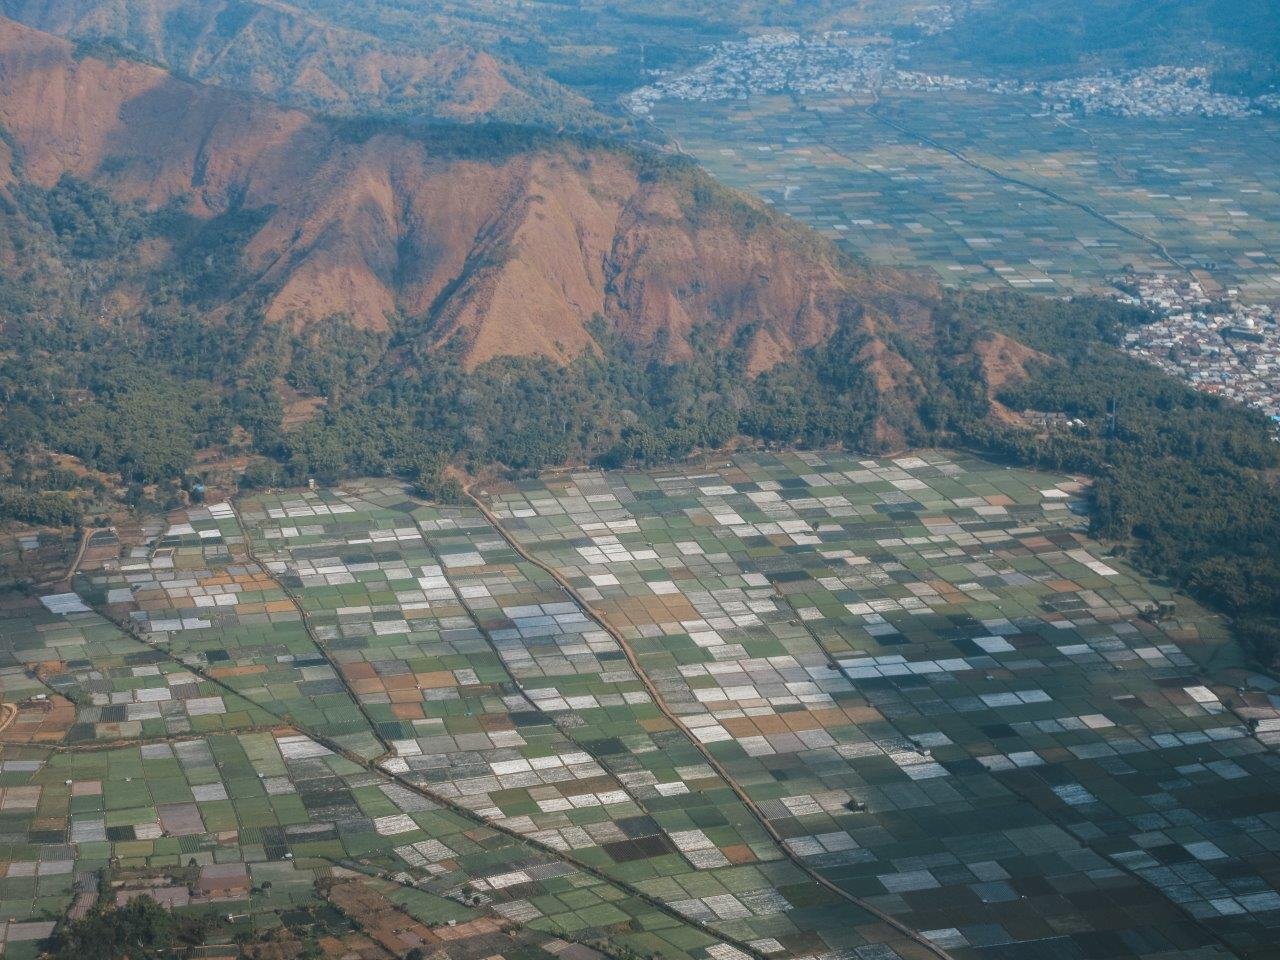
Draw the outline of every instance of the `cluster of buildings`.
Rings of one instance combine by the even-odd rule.
[[[662,100],[717,101],[785,91],[801,95],[830,95],[878,88],[903,90],[920,89],[953,90],[976,89],[988,90],[1008,86],[989,81],[901,70],[894,65],[894,47],[883,40],[860,42],[844,31],[834,31],[816,35],[774,34],[721,44],[708,60],[687,73],[662,78],[628,95],[627,106],[638,115],[647,115],[654,104]]]
[[[781,92],[803,95],[830,95],[875,89],[890,90],[979,91],[988,93],[1039,97],[1052,111],[1143,118],[1190,116],[1237,119],[1280,108],[1280,94],[1251,98],[1214,92],[1208,67],[1158,66],[1144,69],[1041,82],[968,77],[901,69],[898,48],[882,38],[854,37],[844,30],[806,36],[789,33],[773,34],[720,44],[706,61],[687,73],[662,77],[628,95],[627,106],[637,115],[645,116],[661,100],[720,101]],[[952,8],[940,5],[935,12],[940,24]]]
[[[1280,329],[1274,309],[1270,305],[1248,304],[1212,297],[1198,281],[1179,276],[1155,275],[1131,279],[1126,285],[1132,292],[1121,299],[1151,309],[1160,319],[1126,335],[1125,347],[1129,352],[1189,381],[1196,389],[1223,396],[1256,408],[1280,424]]]
[[[1263,101],[1216,92],[1212,89],[1209,70],[1204,67],[1159,66],[1145,69],[1118,73],[1106,73],[1035,84],[1033,89],[1055,111],[1091,114],[1101,113],[1136,118],[1155,118],[1195,115],[1218,118],[1238,119],[1256,115],[1269,104]]]
[[[911,25],[922,34],[926,36],[933,36],[949,31],[955,24],[957,19],[955,3],[944,2],[918,10]]]

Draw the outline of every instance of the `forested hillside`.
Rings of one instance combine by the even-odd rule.
[[[1261,415],[1197,391],[1116,349],[1126,326],[1142,320],[1141,312],[1093,301],[1073,302],[1006,296],[973,295],[954,299],[948,307],[962,342],[984,330],[998,329],[1056,359],[1032,362],[1025,377],[1016,378],[995,391],[995,398],[1011,409],[1053,412],[1085,424],[1038,432],[962,416],[953,423],[957,434],[976,447],[1017,462],[1082,472],[1094,478],[1092,526],[1097,537],[1115,542],[1140,568],[1165,577],[1236,618],[1237,630],[1258,659],[1271,663],[1280,653],[1280,497],[1275,477],[1280,455],[1273,426]]]

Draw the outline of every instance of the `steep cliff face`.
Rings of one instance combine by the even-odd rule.
[[[499,139],[458,149],[456,128],[408,130],[387,125],[367,132],[181,79],[138,62],[81,55],[67,41],[0,20],[0,122],[30,183],[50,188],[66,174],[100,185],[116,198],[156,209],[175,202],[197,217],[212,218],[235,211],[258,211],[261,220],[240,253],[255,296],[264,297],[268,319],[297,328],[340,314],[359,326],[386,330],[394,315],[410,319],[432,347],[460,338],[469,367],[499,356],[544,356],[562,363],[595,346],[589,326],[598,317],[627,339],[668,359],[687,358],[695,330],[713,342],[746,341],[756,372],[826,338],[842,319],[858,316],[871,336],[892,320],[892,291],[882,276],[852,270],[829,248],[779,218],[714,188],[700,174],[643,161],[624,151],[541,137],[515,147]],[[876,364],[896,383],[910,367],[892,356]]]

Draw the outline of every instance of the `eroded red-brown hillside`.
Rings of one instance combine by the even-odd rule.
[[[354,30],[338,27],[280,0],[209,0],[196,4],[180,0],[9,0],[0,8],[13,20],[39,30],[89,44],[109,44],[199,81],[262,95],[270,99],[333,113],[388,112],[453,119],[555,120],[589,112],[586,101],[553,83],[459,43],[442,42],[430,50],[398,47]]]
[[[386,329],[394,314],[414,319],[433,347],[460,336],[468,366],[502,355],[545,356],[562,362],[595,347],[589,327],[598,316],[631,341],[673,359],[689,355],[692,330],[702,328],[714,343],[747,337],[754,370],[765,369],[830,335],[842,317],[857,317],[873,337],[893,321],[901,280],[849,269],[832,249],[793,225],[713,188],[702,175],[641,160],[624,151],[544,138],[514,146],[503,138],[515,134],[385,128],[359,130],[182,80],[139,62],[77,57],[70,43],[0,20],[0,120],[20,158],[22,176],[47,188],[67,173],[102,186],[116,197],[156,208],[178,200],[197,216],[212,218],[236,209],[262,210],[263,220],[243,249],[244,262],[266,300],[268,318],[298,328],[339,314],[366,328]],[[885,390],[911,381],[911,366],[876,339],[865,354]]]

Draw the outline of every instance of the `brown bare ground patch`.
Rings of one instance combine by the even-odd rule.
[[[339,668],[345,677],[352,681],[375,679],[378,675],[373,665],[365,661],[355,661],[353,662],[340,664]]]
[[[981,364],[987,385],[987,394],[994,416],[1003,422],[1021,426],[1025,421],[1018,412],[1009,409],[997,400],[996,396],[1005,385],[1027,377],[1027,365],[1034,361],[1051,361],[1048,356],[1032,349],[1000,333],[992,333],[989,337],[979,342],[974,349]]]
[[[852,707],[844,709],[844,713],[853,724],[870,724],[882,722],[884,718],[883,714],[875,708],[870,706],[864,706],[860,707]]]
[[[34,699],[0,704],[0,710],[4,710],[4,716],[0,716],[0,742],[8,744],[45,744],[61,742],[76,719],[76,707],[72,702],[55,693],[49,693],[46,699],[38,700]]]
[[[630,597],[599,602],[596,606],[597,612],[613,623],[622,622],[641,624],[698,619],[698,612],[686,598],[677,594],[639,598]]]
[[[743,717],[725,718],[721,723],[736,740],[757,735],[761,732],[751,718]]]
[[[286,431],[295,429],[315,419],[324,408],[327,402],[326,398],[321,396],[307,396],[300,393],[283,380],[278,380],[275,384],[283,406],[282,427]]]
[[[739,865],[753,863],[759,860],[747,844],[735,844],[721,848],[721,851],[730,863]]]
[[[422,689],[437,689],[457,686],[457,680],[451,671],[444,670],[415,674],[417,683]]]
[[[251,665],[241,665],[225,667],[211,668],[206,671],[210,676],[216,679],[249,676],[267,672],[267,667],[262,664],[253,664]]]
[[[435,950],[446,950],[448,956],[454,953],[449,947],[475,939],[499,937],[510,940],[509,922],[485,916],[450,926],[432,928],[405,913],[368,882],[357,880],[340,880],[328,886],[327,896],[330,902],[358,923],[363,933],[395,956],[401,957],[417,947],[430,956]],[[515,949],[516,943],[510,942],[508,946]]]

